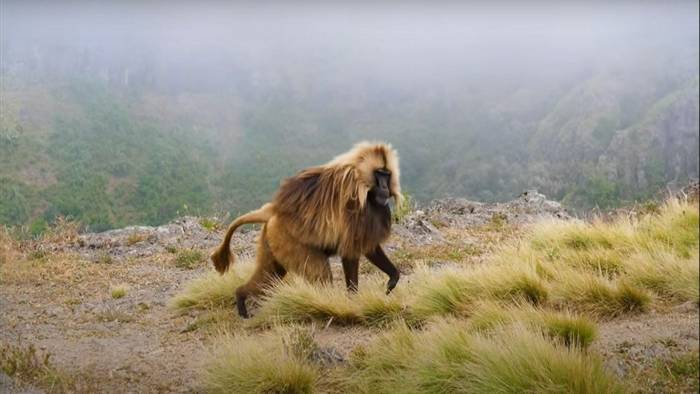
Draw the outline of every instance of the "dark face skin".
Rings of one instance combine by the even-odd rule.
[[[379,169],[374,171],[375,184],[370,190],[368,194],[370,201],[379,206],[387,206],[391,197],[389,185],[390,186],[391,174],[388,170],[384,169]]]

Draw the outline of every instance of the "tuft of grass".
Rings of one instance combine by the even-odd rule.
[[[332,320],[333,323],[342,325],[360,322],[361,318],[356,308],[346,294],[345,289],[328,285],[322,285],[310,283],[297,276],[290,280],[276,283],[263,295],[261,306],[254,318],[254,324],[258,324],[274,322],[279,323],[299,322],[316,320],[325,321]]]
[[[214,308],[209,310],[204,311],[197,316],[194,321],[190,322],[186,327],[182,329],[181,333],[197,331],[201,329],[209,333],[217,334],[223,332],[230,332],[240,328],[243,322],[233,308]]]
[[[611,318],[630,313],[637,313],[645,311],[651,301],[651,297],[646,290],[622,280],[612,280],[585,272],[570,270],[562,270],[556,274],[556,278],[552,283],[553,302],[562,307],[569,307],[581,312],[604,318]]]
[[[96,257],[95,262],[98,264],[111,264],[114,262],[112,257],[109,253],[105,252],[100,252]]]
[[[32,250],[27,256],[27,260],[42,260],[46,258],[49,255],[48,252],[42,249],[34,249],[36,250]]]
[[[124,284],[118,284],[120,285],[113,286],[110,290],[111,297],[114,299],[119,299],[124,297],[127,293],[129,288],[128,285]]]
[[[200,226],[207,230],[211,232],[218,230],[221,226],[220,222],[217,220],[213,218],[203,217],[205,218],[200,218],[199,222]]]
[[[681,258],[665,251],[640,253],[630,257],[625,264],[625,272],[631,283],[652,290],[658,294],[667,297],[683,302],[687,301],[700,302],[700,269],[697,251],[693,256],[686,258]]]
[[[402,203],[394,208],[392,212],[392,221],[395,223],[399,223],[405,219],[415,208],[415,204],[411,196],[406,193],[402,193]]]
[[[474,311],[469,320],[469,326],[470,330],[486,331],[503,326],[516,323],[525,324],[532,328],[539,329],[553,338],[568,346],[573,345],[580,348],[585,348],[590,345],[597,335],[597,329],[595,323],[590,319],[582,315],[577,315],[567,311],[562,312],[550,311],[524,303],[506,307],[492,302],[480,304]]]
[[[10,377],[22,382],[46,388],[50,392],[74,392],[75,388],[75,383],[71,378],[60,371],[53,366],[50,360],[51,353],[47,353],[42,356],[39,355],[34,345],[23,346],[21,343],[17,345],[4,344],[0,346],[0,371]]]
[[[641,219],[638,227],[637,238],[639,244],[652,251],[665,247],[669,248],[676,254],[682,257],[689,257],[696,252],[700,246],[699,228],[700,224],[700,213],[697,202],[692,203],[679,199],[669,199],[661,208],[660,214],[647,216]]]
[[[497,212],[492,214],[488,224],[485,227],[486,229],[491,230],[499,230],[503,228],[508,224],[508,220],[507,215],[501,212]]]
[[[174,260],[174,265],[179,268],[188,269],[192,269],[203,262],[205,260],[205,256],[200,250],[192,249],[183,249],[178,251]]]
[[[95,314],[96,320],[100,322],[112,322],[129,323],[135,321],[135,317],[125,312],[119,310],[115,308],[111,308],[101,311]]]
[[[677,391],[692,392],[697,392],[700,388],[700,355],[697,350],[677,356],[666,362],[662,362],[657,367],[661,372],[665,376],[672,380],[679,390]],[[681,389],[682,386],[685,390]]]
[[[173,298],[170,303],[173,308],[182,310],[187,309],[210,309],[220,307],[229,308],[233,306],[235,302],[235,290],[247,281],[241,275],[237,269],[230,269],[225,274],[221,275],[214,271],[208,272],[205,276],[196,279],[187,284],[184,290]],[[244,266],[251,269],[250,263]],[[241,265],[239,265],[233,268],[237,268]]]
[[[615,246],[619,247],[630,244],[632,240],[630,230],[625,223],[610,224],[599,221],[589,224],[582,221],[570,221],[551,220],[538,223],[532,228],[530,243],[537,250],[545,250],[555,248],[583,251],[593,249],[610,249]]]
[[[439,323],[422,332],[415,332],[405,327],[400,327],[381,337],[371,345],[353,354],[344,382],[348,391],[385,393],[404,392],[422,392],[433,393],[456,392],[486,393],[499,392],[537,392],[618,393],[624,390],[604,369],[600,360],[573,347],[568,347],[550,340],[546,335],[520,325],[504,328],[493,334],[470,333],[459,325],[449,321]]]
[[[212,347],[204,368],[203,381],[207,391],[213,393],[309,393],[314,392],[320,376],[319,368],[309,360],[315,343],[306,335],[274,331],[263,338],[239,335],[226,334],[218,338]]]
[[[371,281],[360,289],[358,293],[351,298],[351,302],[355,304],[358,309],[358,314],[361,318],[363,323],[370,326],[382,327],[386,327],[392,324],[396,321],[405,317],[407,312],[406,298],[406,294],[403,288],[395,289],[390,295],[386,295],[383,285],[385,282]]]
[[[434,315],[455,314],[468,315],[470,310],[474,303],[480,300],[526,301],[537,305],[548,298],[548,291],[546,285],[533,268],[527,265],[509,264],[511,265],[492,265],[468,269],[454,269],[435,274],[423,273],[424,279],[418,286],[416,290],[416,300],[413,306],[412,313],[416,319],[421,320]]]
[[[126,245],[128,246],[132,246],[136,244],[144,241],[148,239],[148,235],[142,233],[134,232],[127,237],[126,241]]]
[[[501,262],[518,261],[534,265],[539,275],[556,289],[559,305],[566,306],[569,302],[577,310],[610,318],[626,312],[644,311],[653,296],[673,302],[699,301],[700,276],[697,262],[700,239],[697,203],[671,198],[652,212],[643,213],[636,217],[621,216],[609,221],[596,220],[592,222],[551,220],[541,222],[533,226],[524,241],[501,250],[492,260]]]

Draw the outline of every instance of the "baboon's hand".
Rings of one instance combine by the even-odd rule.
[[[390,278],[388,282],[387,283],[387,289],[386,293],[387,295],[391,293],[391,292],[396,286],[398,282],[400,276],[397,272],[397,275],[394,277]]]

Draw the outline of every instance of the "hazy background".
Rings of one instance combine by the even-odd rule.
[[[574,208],[607,207],[651,197],[661,189],[698,177],[698,2],[514,3],[456,5],[452,3],[280,3],[226,5],[222,3],[59,2],[1,1],[0,224],[25,224],[36,234],[60,214],[79,219],[95,230],[136,223],[159,224],[181,214],[239,213],[269,199],[282,178],[306,166],[323,163],[361,139],[386,139],[400,150],[403,188],[420,202],[449,195],[492,201],[511,199],[527,188],[534,188]]]

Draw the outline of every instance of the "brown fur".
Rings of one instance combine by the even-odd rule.
[[[386,240],[390,233],[391,220],[389,208],[368,202],[368,194],[375,184],[374,170],[385,169],[391,172],[389,189],[396,202],[400,204],[401,195],[399,177],[398,156],[390,146],[385,144],[363,142],[326,164],[306,169],[284,181],[271,203],[238,218],[231,224],[221,245],[210,257],[220,274],[226,271],[232,259],[229,249],[229,244],[233,233],[240,225],[250,223],[264,223],[258,243],[256,271],[248,282],[236,291],[240,313],[245,316],[245,305],[241,306],[247,296],[258,294],[265,285],[291,271],[301,275],[310,280],[329,283],[333,280],[327,256],[337,254],[355,266],[361,256],[374,256],[379,252],[391,268],[395,269],[381,251],[380,244]],[[394,276],[394,284],[398,279],[398,270]]]

